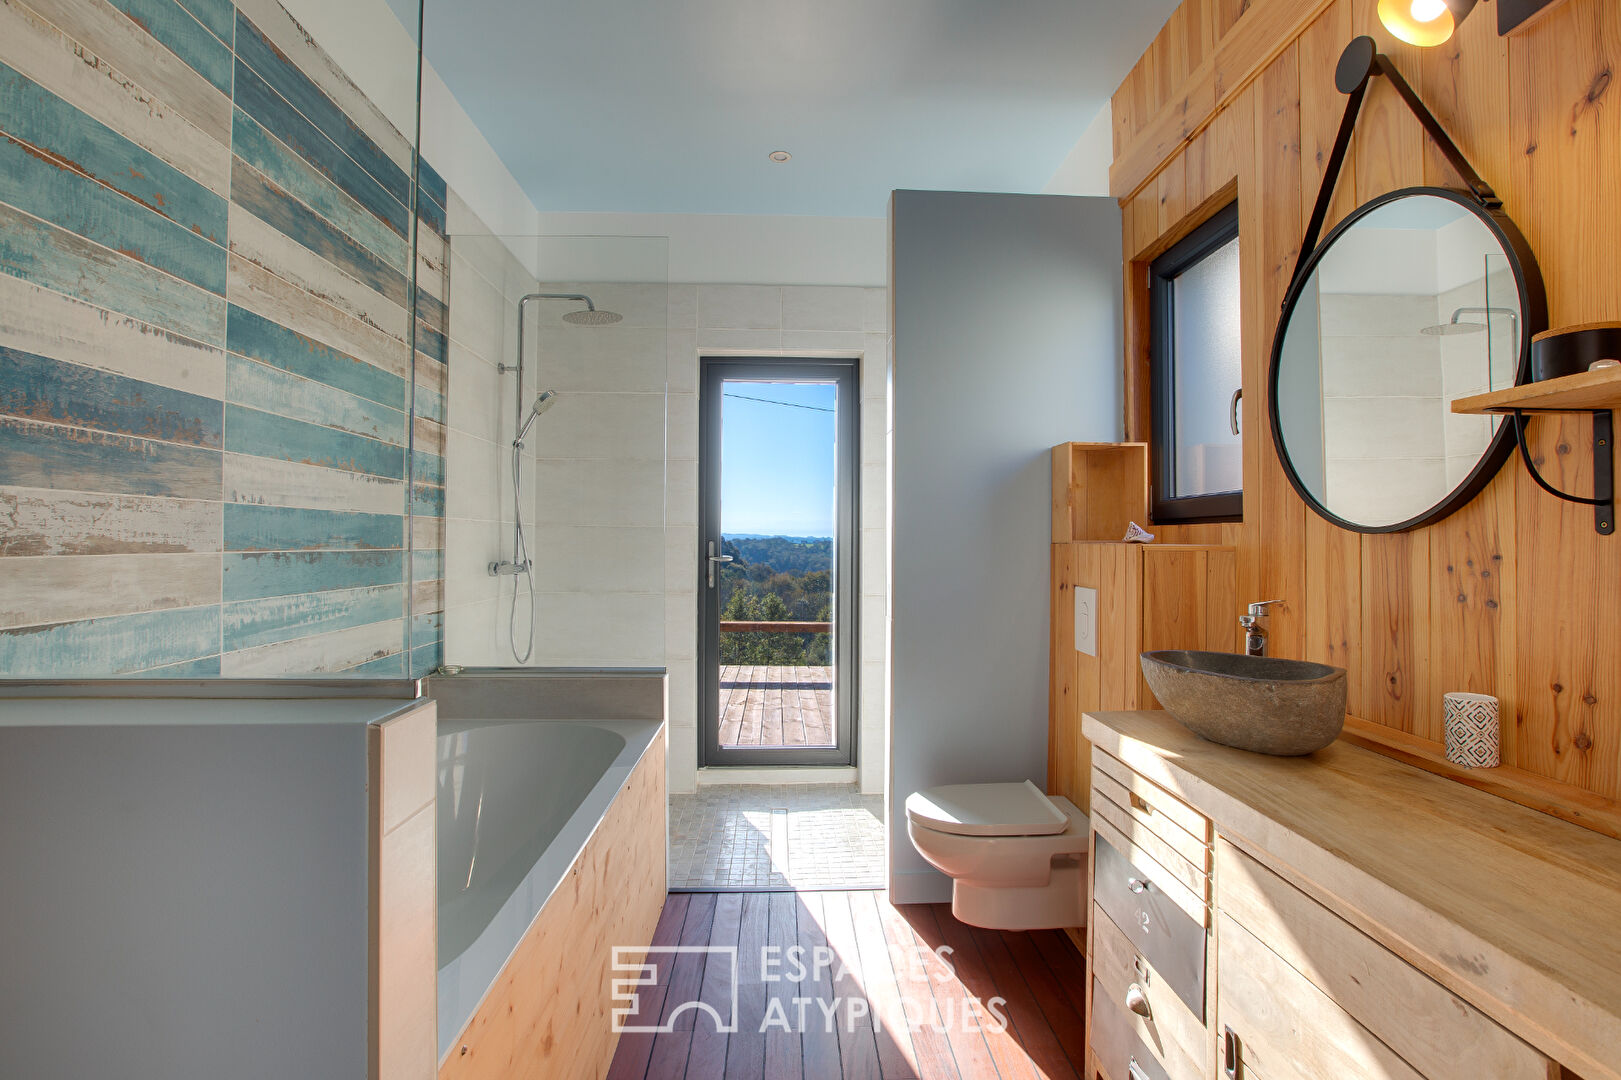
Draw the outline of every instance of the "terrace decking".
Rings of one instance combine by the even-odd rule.
[[[837,745],[832,693],[832,667],[749,666],[723,665],[720,672],[720,744],[727,748],[826,747]]]

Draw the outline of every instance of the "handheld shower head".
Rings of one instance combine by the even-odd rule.
[[[538,394],[531,407],[514,441],[520,445],[537,417],[555,405],[557,397],[557,391],[547,390]]]

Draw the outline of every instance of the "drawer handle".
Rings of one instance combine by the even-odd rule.
[[[1141,796],[1134,792],[1129,792],[1129,799],[1132,808],[1141,812],[1146,815],[1150,815],[1154,812],[1152,806],[1145,801]]]
[[[1152,1080],[1144,1069],[1139,1065],[1134,1055],[1128,1060],[1128,1074],[1129,1080]]]
[[[1143,989],[1140,985],[1133,983],[1128,988],[1125,998],[1125,1003],[1128,1009],[1135,1014],[1145,1019],[1152,1019],[1152,1013],[1150,1004]]]
[[[1241,1051],[1239,1039],[1235,1032],[1228,1026],[1224,1026],[1223,1045],[1223,1075],[1231,1080],[1237,1080],[1239,1073],[1240,1055]]]
[[[1135,894],[1143,894],[1149,892],[1151,887],[1151,883],[1144,879],[1138,878],[1133,876],[1127,878],[1127,884],[1130,891]]]

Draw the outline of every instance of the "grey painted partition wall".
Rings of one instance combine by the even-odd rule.
[[[903,803],[919,787],[948,783],[1044,779],[1047,741],[1050,446],[1066,440],[1111,441],[1121,437],[1120,214],[1112,199],[897,190],[892,205],[893,374],[891,884],[897,902],[947,899],[950,881],[928,868],[907,840]]]

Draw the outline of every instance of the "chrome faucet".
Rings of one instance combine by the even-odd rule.
[[[1245,632],[1245,654],[1251,656],[1265,656],[1267,631],[1261,620],[1268,616],[1267,607],[1271,605],[1282,605],[1284,601],[1278,600],[1251,603],[1248,607],[1248,613],[1239,617],[1239,623]]]

